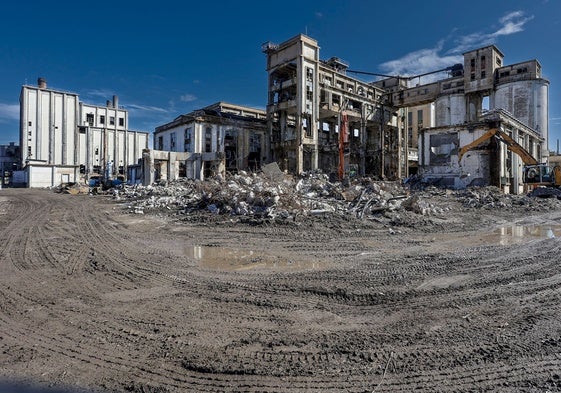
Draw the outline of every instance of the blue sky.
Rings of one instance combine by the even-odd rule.
[[[115,94],[119,96],[120,104],[129,110],[131,129],[153,132],[156,126],[172,120],[178,115],[220,101],[265,108],[266,100],[266,60],[260,45],[267,41],[279,43],[303,32],[319,42],[321,59],[336,56],[348,62],[352,69],[389,74],[411,75],[441,68],[459,62],[462,52],[494,42],[505,55],[505,65],[536,58],[542,63],[544,77],[550,81],[550,147],[554,149],[561,134],[561,0],[510,1],[438,1],[434,0],[389,2],[349,0],[298,1],[284,0],[280,2],[215,0],[210,2],[161,1],[157,2],[120,1],[112,2],[82,2],[61,0],[54,2],[26,1],[3,3],[0,23],[0,144],[19,140],[19,95],[22,84],[35,85],[39,76],[46,78],[49,87],[78,93],[83,102],[102,105]]]

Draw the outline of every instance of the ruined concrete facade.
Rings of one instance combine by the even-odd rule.
[[[154,134],[154,146],[155,150],[187,153],[178,173],[180,177],[199,179],[229,172],[236,172],[240,170],[258,170],[262,164],[269,160],[268,147],[268,141],[266,137],[266,116],[265,111],[253,108],[221,102],[214,104],[178,117],[171,122],[157,127]],[[156,180],[163,173],[156,171]],[[155,165],[162,159],[156,158]]]
[[[512,65],[503,65],[504,56],[496,46],[493,45],[464,53],[463,72],[450,78],[410,88],[397,90],[391,93],[391,102],[398,107],[435,103],[435,126],[420,129],[419,146],[419,173],[425,178],[443,185],[457,188],[473,185],[494,185],[500,187],[506,192],[523,193],[522,174],[523,161],[518,156],[499,144],[493,142],[487,143],[460,162],[457,157],[458,149],[475,140],[492,127],[501,127],[539,162],[548,162],[548,96],[549,82],[541,77],[541,66],[536,59]],[[483,108],[484,100],[488,101],[488,109]]]
[[[281,169],[294,173],[318,169],[331,173],[336,173],[339,165],[339,135],[345,116],[347,133],[344,137],[344,174],[374,175],[383,178],[397,179],[407,175],[407,157],[406,108],[398,109],[387,104],[384,88],[357,79],[347,75],[348,64],[335,57],[325,61],[320,60],[318,43],[313,39],[301,34],[279,45],[268,42],[261,47],[267,57],[268,87],[267,126],[270,139],[272,159],[278,163]]]
[[[513,193],[518,194],[525,191],[523,181],[523,165],[522,159],[508,149],[507,145],[499,141],[492,139],[469,151],[460,161],[458,157],[459,147],[465,146],[482,136],[493,128],[500,127],[533,157],[539,157],[542,139],[537,132],[531,129],[502,109],[491,110],[480,116],[479,121],[456,125],[452,127],[448,126],[434,127],[421,130],[419,141],[419,163],[420,173],[427,182],[437,185],[452,188],[464,188],[470,186],[484,186],[493,185],[499,187],[506,193]]]
[[[268,87],[267,124],[272,158],[282,169],[295,173],[317,169],[333,174],[341,161],[340,151],[344,150],[345,174],[371,175],[382,178],[399,179],[417,172],[423,177],[451,187],[464,187],[470,185],[497,185],[507,192],[522,192],[522,160],[503,146],[495,148],[489,142],[466,158],[465,168],[458,163],[457,152],[460,147],[473,141],[493,127],[500,127],[539,162],[546,162],[548,155],[548,81],[542,78],[540,62],[532,60],[510,65],[503,65],[504,54],[494,45],[463,53],[463,63],[446,68],[447,76],[432,83],[410,85],[417,77],[392,77],[368,83],[349,76],[348,64],[337,58],[320,60],[318,42],[301,34],[278,45],[270,42],[263,44],[262,50],[267,56]],[[339,134],[343,118],[347,119],[347,134],[340,141]],[[480,152],[491,149],[491,158]],[[339,148],[344,140],[344,149]]]

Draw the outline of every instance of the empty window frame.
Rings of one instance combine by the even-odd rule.
[[[313,90],[312,86],[308,85],[307,87],[306,85],[306,100],[311,101],[313,101]]]
[[[313,81],[313,69],[309,67],[306,67],[306,80],[309,81]]]
[[[430,160],[429,158],[430,165],[446,165],[450,164],[451,158],[452,155],[457,154],[458,149],[457,149],[459,142],[457,133],[453,133],[449,134],[438,134],[430,135],[430,141],[429,139],[430,149]]]
[[[184,151],[187,152],[192,152],[191,149],[192,132],[192,128],[190,127],[189,127],[185,129],[184,134]]]
[[[302,127],[304,131],[305,137],[310,138],[312,138],[313,134],[312,128],[312,124],[308,116],[302,118]]]
[[[211,152],[212,150],[212,128],[210,127],[206,127],[205,132],[205,152]]]

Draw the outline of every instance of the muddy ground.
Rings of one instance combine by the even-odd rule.
[[[459,391],[538,392],[561,391],[561,210],[558,200],[539,200],[509,208],[467,208],[464,200],[435,195],[434,204],[446,208],[437,216],[421,216],[405,212],[359,219],[328,214],[277,222],[242,222],[221,216],[209,219],[159,214],[132,214],[106,196],[58,194],[48,190],[2,189],[0,195],[0,386],[6,392],[25,385],[33,392],[49,388],[94,392],[361,392]]]

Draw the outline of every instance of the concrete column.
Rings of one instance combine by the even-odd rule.
[[[145,149],[142,155],[142,184],[145,186],[150,185],[154,183],[154,160],[153,155],[151,150]]]
[[[522,164],[520,157],[516,154],[512,153],[512,164],[513,186],[514,194],[520,194],[520,187],[521,183],[519,178],[521,172],[518,166]],[[517,129],[513,127],[512,134],[512,139],[518,143],[519,143],[519,134]],[[525,145],[522,142],[521,146]]]

